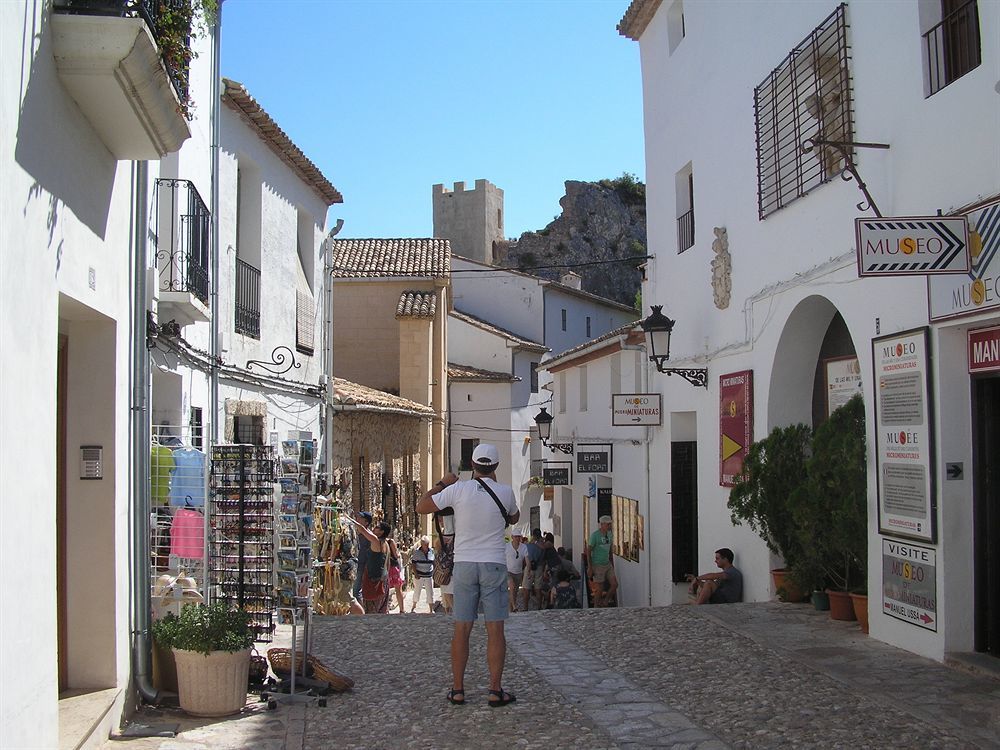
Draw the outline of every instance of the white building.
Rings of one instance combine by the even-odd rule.
[[[3,481],[0,526],[0,561],[7,572],[0,593],[5,603],[0,618],[0,671],[18,675],[17,684],[1,691],[0,745],[6,748],[76,746],[92,733],[105,736],[137,691],[148,687],[148,664],[141,678],[133,669],[132,633],[145,627],[130,594],[136,588],[133,539],[146,514],[137,498],[148,494],[148,478],[137,471],[136,456],[150,454],[139,424],[148,417],[143,385],[135,378],[146,358],[147,299],[144,290],[152,266],[149,233],[154,223],[151,209],[156,177],[186,177],[206,196],[211,195],[209,146],[216,112],[216,28],[196,40],[198,57],[189,70],[167,75],[150,22],[135,11],[103,16],[92,3],[80,14],[62,0],[51,3],[9,2],[0,4],[3,157],[0,274],[0,416],[0,475]]]
[[[543,502],[560,545],[572,551],[575,564],[582,568],[583,547],[602,515],[611,515],[616,573],[619,580],[618,604],[622,606],[649,606],[653,542],[665,544],[647,532],[664,524],[661,489],[650,485],[650,427],[617,424],[612,413],[613,395],[646,393],[647,367],[642,335],[634,324],[628,324],[553,356],[540,366],[552,378],[551,435],[543,451],[550,467],[568,468],[568,484],[545,489],[550,496]],[[557,446],[572,448],[567,454]]]
[[[537,369],[549,352],[569,349],[636,320],[635,309],[580,289],[580,276],[570,272],[558,283],[518,271],[498,268],[482,262],[452,256],[452,287],[454,310],[449,320],[448,360],[451,366],[471,366],[488,372],[477,380],[469,378],[449,390],[450,464],[458,470],[479,441],[495,440],[504,457],[509,449],[509,461],[502,461],[500,470],[521,497],[522,527],[551,531],[562,541],[562,528],[537,480],[545,460],[556,460],[538,442],[534,418],[552,399],[549,375]],[[502,384],[495,375],[508,372],[512,380]]]
[[[823,419],[835,362],[853,362],[867,408],[869,509],[868,589],[872,636],[935,659],[976,650],[1000,654],[1000,615],[995,594],[1000,588],[1000,498],[995,480],[999,378],[985,369],[993,360],[970,363],[969,332],[1000,323],[996,221],[1000,179],[1000,103],[994,90],[1000,73],[1000,5],[994,2],[822,3],[723,3],[693,0],[634,0],[618,28],[639,43],[643,78],[650,252],[643,304],[660,304],[675,323],[670,366],[708,369],[708,388],[693,387],[679,378],[650,374],[651,389],[663,394],[664,422],[652,435],[650,474],[664,508],[670,501],[672,447],[680,440],[697,443],[697,532],[699,569],[711,570],[713,548],[732,547],[745,577],[745,599],[762,601],[773,596],[767,570],[775,565],[763,543],[747,527],[732,527],[720,464],[721,420],[739,373],[752,372],[752,393],[748,393],[753,439],[763,438],[773,427]],[[859,189],[859,176],[885,217],[965,215],[982,242],[969,273],[949,277],[899,276],[859,279],[854,219],[874,212]],[[923,441],[910,470],[915,478],[906,519],[895,518],[882,483],[884,436],[876,422],[885,344],[916,349],[911,363],[926,376],[915,380],[914,398],[931,418],[921,423]],[[926,575],[923,616],[889,616],[896,606],[885,594],[883,568],[892,566],[890,546],[909,545]],[[856,177],[838,179],[847,162],[832,146],[801,150],[811,138],[855,143]],[[672,601],[670,578],[653,579],[653,603]],[[653,569],[668,569],[667,545],[654,543]],[[656,540],[672,538],[670,524],[656,524]],[[930,356],[922,354],[925,330]]]

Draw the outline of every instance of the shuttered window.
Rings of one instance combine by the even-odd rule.
[[[300,353],[312,355],[314,351],[314,311],[312,295],[301,290],[296,290],[296,348]]]

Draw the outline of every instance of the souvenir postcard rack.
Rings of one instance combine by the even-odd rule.
[[[272,446],[236,445],[217,445],[212,450],[211,484],[212,488],[211,529],[209,558],[212,599],[226,602],[248,613],[251,618],[251,626],[258,642],[270,642],[273,638],[275,599],[274,573],[274,506],[275,456]]]
[[[280,443],[279,473],[280,499],[278,519],[277,583],[278,611],[281,622],[292,624],[296,617],[305,618],[311,582],[312,561],[314,497],[313,492],[315,453],[315,443],[310,433],[303,431],[290,431],[287,439]]]

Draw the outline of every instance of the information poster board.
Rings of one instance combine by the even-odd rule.
[[[930,399],[928,328],[921,328],[872,339],[875,392],[875,441],[877,469],[879,533],[931,542],[936,541],[936,503],[934,477],[933,417]]]
[[[720,430],[719,479],[720,486],[732,487],[737,477],[742,471],[744,459],[753,436],[753,407],[752,370],[747,370],[719,376]]]
[[[825,384],[826,388],[826,413],[828,417],[838,408],[848,402],[854,395],[862,393],[862,380],[859,359],[854,356],[824,359]]]
[[[883,578],[882,594],[883,602],[883,613],[928,630],[937,631],[936,584],[936,550],[928,548],[919,547],[883,538],[882,542]]]

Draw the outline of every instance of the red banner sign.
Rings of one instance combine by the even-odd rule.
[[[752,371],[748,370],[720,376],[720,486],[731,487],[742,470],[744,458],[753,436],[753,404]]]
[[[1000,326],[968,331],[969,351],[968,355],[969,369],[970,374],[996,371],[1000,371]]]

